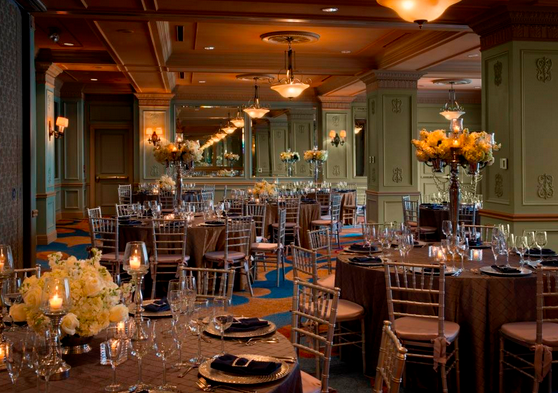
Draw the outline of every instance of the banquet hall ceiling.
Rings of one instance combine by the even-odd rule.
[[[447,89],[431,84],[435,78],[469,78],[473,84],[458,87],[471,90],[480,87],[480,39],[468,26],[469,22],[492,7],[514,4],[547,5],[549,0],[532,1],[510,0],[464,0],[451,8],[438,20],[419,30],[417,25],[403,22],[394,12],[377,4],[374,0],[342,0],[325,3],[321,0],[303,0],[288,2],[277,0],[214,1],[128,0],[43,0],[46,12],[34,12],[36,28],[35,39],[39,59],[56,63],[65,71],[62,77],[65,83],[76,82],[84,84],[86,92],[174,93],[186,97],[231,97],[242,94],[249,97],[253,82],[237,80],[236,75],[243,73],[262,73],[276,75],[283,67],[285,46],[262,42],[260,35],[271,31],[292,30],[308,31],[321,35],[316,43],[295,45],[297,74],[310,79],[312,88],[303,94],[301,100],[315,100],[316,95],[336,95],[352,96],[362,94],[366,87],[358,77],[374,69],[424,72],[425,76],[419,81],[419,89]],[[268,99],[280,99],[263,83],[262,96]],[[60,39],[57,44],[47,37],[54,27],[59,31]],[[337,13],[324,13],[321,8],[333,6],[340,8]],[[183,41],[177,40],[177,29],[183,29]]]

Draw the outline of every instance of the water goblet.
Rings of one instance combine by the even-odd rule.
[[[543,248],[546,246],[547,242],[547,232],[545,231],[536,231],[535,234],[535,240],[536,246],[539,250],[539,253],[540,257],[539,261],[542,261],[543,257]]]
[[[6,306],[11,307],[16,304],[22,303],[23,297],[19,289],[21,284],[21,280],[14,276],[15,277],[10,277],[4,280],[2,284],[1,297],[2,301]],[[8,314],[8,317],[11,325],[10,330],[15,329],[14,322],[12,316]]]
[[[535,239],[535,231],[524,231],[523,234],[525,237],[527,242],[528,252],[528,260],[530,263],[531,259],[532,251],[533,251],[536,244]]]
[[[463,236],[456,236],[455,239],[455,244],[456,250],[461,260],[461,265],[460,269],[463,271],[465,270],[464,263],[464,256],[467,254],[469,247],[467,238]]]
[[[17,388],[16,385],[23,365],[25,360],[25,356],[24,337],[19,337],[15,340],[11,339],[1,344],[0,343],[0,348],[4,354],[4,360],[13,388],[14,392],[17,392]]]
[[[153,337],[153,328],[150,320],[146,319],[141,320],[133,320],[130,331],[130,347],[131,353],[138,361],[138,379],[136,385],[130,388],[130,391],[135,390],[133,391],[149,390],[152,386],[143,383],[142,370],[143,372],[143,358],[148,354],[152,347]]]
[[[497,264],[498,255],[500,255],[501,239],[500,241],[501,234],[500,236],[500,231],[497,227],[492,230],[491,241],[491,249],[494,259],[494,263]]]
[[[224,335],[225,331],[232,326],[234,319],[233,314],[227,311],[228,305],[228,299],[216,299],[214,302],[212,323],[215,329],[220,332],[221,342],[221,350],[219,355],[216,356],[221,356],[225,354],[225,350]]]
[[[521,267],[525,263],[524,256],[526,252],[528,249],[528,242],[526,236],[517,236],[516,239],[515,243],[516,251],[520,256],[520,265]]]
[[[50,337],[50,331],[47,330],[41,334],[38,334],[35,340],[35,351],[34,349],[35,356],[34,360],[37,377],[43,377],[45,381],[45,393],[49,393],[49,388],[50,378],[55,372],[57,365],[53,360],[57,357],[55,353],[56,348],[50,345],[51,338]]]
[[[193,311],[192,316],[189,321],[189,327],[190,331],[198,337],[198,347],[197,356],[189,360],[193,365],[199,365],[207,359],[202,356],[201,336],[205,330],[209,323],[209,301],[206,299],[202,299],[200,300],[196,300]]]
[[[188,342],[188,335],[184,333],[188,330],[188,322],[191,315],[185,314],[180,314],[176,320],[172,319],[172,335],[175,342],[176,348],[178,352],[178,362],[173,365],[173,369],[180,369],[185,366],[190,366],[189,362],[183,362],[182,350],[183,346]]]
[[[182,305],[184,297],[183,282],[177,279],[175,280],[170,280],[168,286],[167,299],[169,303],[174,320],[177,318],[180,313],[182,309]]]
[[[163,370],[162,377],[163,378],[162,385],[158,387],[160,390],[171,391],[177,390],[176,386],[167,383],[166,372],[166,365],[168,357],[172,355],[176,349],[176,343],[174,338],[172,321],[166,320],[161,320],[154,323],[153,330],[153,343],[156,356],[162,359]]]
[[[126,344],[126,341],[122,339],[122,334],[115,325],[106,329],[107,339],[105,345],[106,355],[111,367],[112,371],[112,380],[111,384],[105,387],[105,391],[110,392],[118,392],[122,390],[122,384],[117,383],[116,376],[116,369],[118,361],[124,348]]]

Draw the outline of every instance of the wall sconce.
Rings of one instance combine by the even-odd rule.
[[[154,129],[150,127],[146,129],[146,135],[148,135],[149,136],[148,141],[149,143],[155,145],[153,146],[157,147],[161,141],[160,135],[164,134],[163,133],[163,129],[161,127],[157,127]]]
[[[53,128],[51,123],[49,120],[49,140],[51,140],[51,137],[54,136],[56,140],[57,139],[61,138],[64,134],[64,130],[68,127],[69,123],[69,122],[68,118],[58,116],[56,120],[56,125],[55,123],[56,128],[57,129]]]
[[[341,130],[338,134],[335,130],[331,130],[329,133],[330,141],[331,139],[331,144],[336,147],[340,146],[339,145],[343,146],[344,145],[347,134],[345,130]]]
[[[354,130],[355,135],[359,134],[360,132],[361,130],[362,132],[363,126],[361,125],[356,124]]]

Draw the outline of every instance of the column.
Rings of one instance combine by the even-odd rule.
[[[401,222],[403,218],[401,198],[404,195],[419,196],[418,162],[415,158],[415,152],[410,141],[418,136],[417,125],[417,82],[423,74],[418,72],[397,72],[377,70],[372,71],[361,78],[367,87],[368,120],[367,124],[368,154],[368,169],[367,214],[368,220],[380,223],[392,221]]]
[[[483,93],[482,101],[484,130],[494,132],[497,141],[502,143],[502,149],[495,154],[496,163],[483,171],[483,184],[484,208],[481,214],[483,224],[509,223],[514,233],[521,234],[526,229],[547,231],[550,247],[556,249],[558,245],[558,193],[554,189],[558,176],[558,139],[556,135],[558,128],[558,95],[558,9],[545,9],[544,13],[513,7],[501,7],[478,18],[471,27],[481,38]]]
[[[175,133],[173,116],[174,112],[171,109],[171,101],[175,94],[163,93],[159,94],[149,93],[136,93],[139,105],[139,128],[137,136],[134,140],[134,146],[139,146],[138,150],[139,158],[139,176],[136,182],[153,182],[158,179],[165,173],[165,166],[157,162],[153,156],[153,150],[154,146],[148,142],[149,137],[146,133],[145,129],[150,128],[154,129],[158,127],[163,127],[162,143],[166,143],[174,140]]]
[[[84,126],[85,122],[84,115],[84,102],[83,85],[74,83],[69,84],[65,83],[61,90],[61,114],[68,118],[69,124],[65,131],[62,139],[61,154],[61,212],[62,218],[85,218],[86,198],[85,150]]]
[[[56,226],[56,196],[54,178],[54,149],[55,137],[49,137],[49,128],[55,127],[54,110],[54,99],[55,79],[63,70],[51,62],[36,62],[36,172],[37,182],[36,197],[38,214],[37,221],[37,244],[42,245],[48,244],[57,239]]]
[[[287,117],[283,115],[269,119],[269,145],[271,157],[271,177],[280,176],[287,176],[287,171],[286,166],[280,159],[280,153],[287,150],[289,146],[288,141],[289,125]],[[258,172],[255,176],[261,176]]]
[[[287,148],[299,152],[302,160],[294,165],[294,176],[301,177],[312,177],[312,172],[310,167],[303,159],[303,155],[304,151],[312,149],[316,143],[317,137],[315,128],[316,116],[316,111],[312,108],[304,108],[290,107],[287,114],[289,125],[287,144]]]

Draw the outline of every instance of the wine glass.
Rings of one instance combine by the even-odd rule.
[[[512,233],[510,233],[507,238],[506,247],[506,265],[509,266],[509,257],[511,253],[513,253],[516,249],[516,236]]]
[[[451,239],[449,238],[445,239],[442,239],[441,244],[443,250],[446,257],[449,256],[451,261],[453,261],[454,250],[451,244]]]
[[[540,258],[539,260],[542,261],[543,255],[543,248],[546,246],[547,242],[547,232],[545,231],[536,231],[535,234],[535,241],[536,245],[539,250]]]
[[[528,242],[526,236],[517,236],[515,240],[515,243],[516,251],[520,256],[520,266],[521,266],[525,263],[524,256],[524,255],[528,249]]]
[[[452,222],[449,220],[443,220],[442,225],[442,231],[443,233],[446,237],[447,239],[452,233]]]
[[[151,386],[143,383],[142,376],[142,363],[143,359],[149,352],[152,347],[153,337],[153,331],[151,321],[148,319],[139,320],[133,320],[130,333],[130,347],[131,353],[138,361],[138,379],[137,384],[130,388],[130,391],[135,390],[133,391],[149,390]]]
[[[464,265],[464,256],[466,255],[469,248],[468,239],[464,236],[456,236],[455,239],[455,247],[457,252],[460,257],[461,261],[461,265],[460,269],[464,271],[465,270]]]
[[[56,357],[56,348],[50,345],[51,338],[50,337],[50,331],[46,329],[46,331],[36,336],[34,349],[35,356],[34,360],[35,368],[38,377],[43,377],[45,380],[45,393],[49,393],[49,386],[50,378],[55,372],[58,365],[53,361]]]
[[[197,356],[189,360],[193,365],[199,365],[207,359],[202,356],[201,336],[205,330],[209,323],[209,303],[207,299],[195,300],[193,313],[191,318],[189,322],[189,327],[190,331],[198,337],[198,347]]]
[[[162,390],[172,391],[177,390],[176,386],[167,383],[166,372],[166,364],[168,357],[172,355],[176,349],[176,343],[174,338],[172,321],[166,320],[159,320],[153,324],[153,341],[155,353],[157,357],[161,358],[163,366],[163,370],[162,379],[163,377],[162,385],[158,388]]]
[[[412,234],[408,233],[404,233],[401,235],[400,248],[404,258],[407,259],[410,252],[413,249],[414,245],[414,239]]]
[[[11,381],[13,386],[14,392],[17,392],[16,384],[20,374],[25,358],[25,346],[24,337],[19,336],[15,339],[9,338],[11,339],[1,344],[0,345],[0,351],[3,351],[4,355],[4,361]]]
[[[122,334],[116,326],[112,326],[106,329],[107,339],[105,345],[107,359],[111,365],[112,371],[112,384],[105,386],[105,391],[110,392],[118,392],[122,390],[122,384],[117,383],[116,376],[116,369],[118,361],[125,347],[126,341],[122,339]]]
[[[10,307],[16,304],[22,303],[23,299],[22,295],[19,289],[21,284],[21,280],[14,276],[7,279],[3,281],[1,296],[2,301],[6,306]],[[14,329],[14,321],[12,317],[8,316],[11,323],[11,328]]]
[[[382,256],[385,256],[387,259],[388,253],[385,251],[389,251],[391,247],[391,239],[389,231],[389,228],[384,228],[380,231],[379,238],[380,245],[382,252]]]
[[[528,248],[528,260],[530,263],[531,259],[531,256],[533,253],[534,248],[536,244],[535,239],[535,231],[524,231],[523,234],[526,238]]]
[[[184,295],[182,304],[182,308],[181,312],[189,315],[193,312],[197,294],[196,279],[193,275],[183,274],[181,280],[183,283],[183,287]]]
[[[185,366],[189,366],[191,364],[183,361],[182,354],[182,348],[189,340],[188,335],[184,333],[188,330],[188,324],[190,315],[186,314],[179,314],[178,318],[172,321],[172,335],[175,342],[176,348],[178,352],[178,362],[173,365],[173,368],[180,369]]]
[[[167,298],[172,311],[173,319],[177,319],[182,309],[182,305],[184,298],[183,283],[179,280],[170,280],[168,285],[168,289]]]
[[[491,248],[493,255],[495,264],[497,264],[497,260],[498,256],[500,253],[501,240],[500,239],[501,236],[500,231],[497,227],[492,230],[491,243]]]
[[[219,355],[216,356],[221,356],[225,354],[224,333],[227,329],[231,327],[234,320],[233,314],[227,311],[228,305],[228,299],[215,299],[214,303],[213,312],[213,316],[212,320],[214,328],[220,333],[221,341],[221,350]]]

